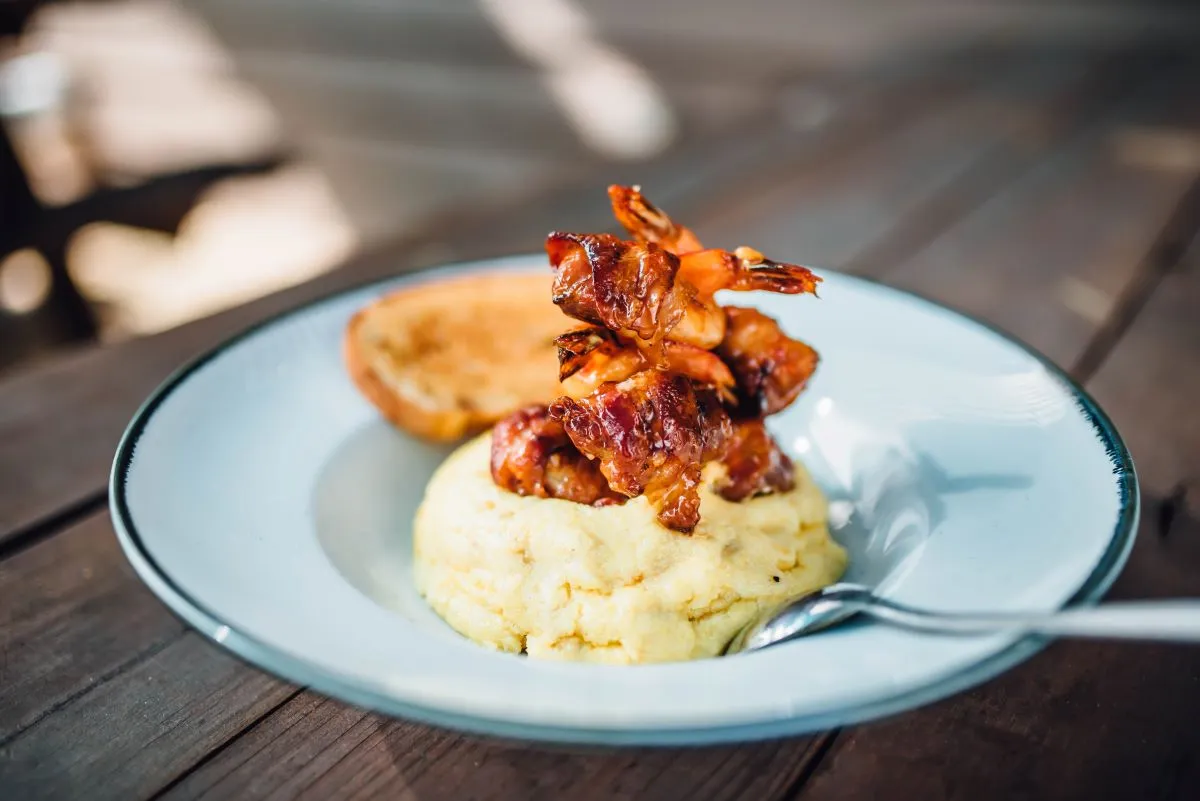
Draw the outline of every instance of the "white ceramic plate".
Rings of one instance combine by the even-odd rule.
[[[458,729],[518,739],[609,744],[680,744],[760,739],[841,725],[910,709],[984,681],[1036,652],[1042,641],[1008,637],[938,638],[861,623],[741,657],[629,667],[553,663],[490,652],[456,635],[425,606],[410,583],[410,520],[430,473],[448,451],[419,443],[384,424],[346,378],[339,339],[348,317],[371,298],[397,286],[480,270],[545,270],[544,256],[535,255],[442,268],[363,287],[305,307],[256,327],[185,367],[153,395],[134,418],[116,455],[110,493],[116,528],[128,558],[150,588],[190,624],[248,661],[298,684],[368,708]],[[852,554],[847,580],[869,583],[902,602],[951,610],[1044,610],[1098,599],[1123,565],[1135,535],[1138,495],[1132,461],[1111,424],[1088,396],[1047,361],[987,326],[925,300],[857,278],[822,270],[821,299],[739,293],[736,303],[757,305],[820,351],[823,363],[799,402],[769,422],[787,449],[806,464],[830,497],[835,536]]]

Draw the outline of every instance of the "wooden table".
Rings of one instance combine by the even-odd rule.
[[[18,374],[0,385],[0,799],[268,798],[543,799],[1121,798],[1200,799],[1200,648],[1064,641],[984,686],[896,718],[806,737],[735,747],[620,751],[542,750],[466,737],[354,709],[250,668],[182,624],[137,581],[118,548],[106,506],[105,480],[117,439],[140,400],[177,364],[259,319],[347,284],[449,258],[535,250],[548,228],[612,228],[601,190],[609,180],[635,181],[709,242],[751,244],[776,256],[867,275],[979,315],[1029,343],[1072,372],[1113,416],[1134,453],[1144,488],[1144,516],[1136,548],[1111,597],[1200,596],[1200,275],[1191,244],[1200,219],[1200,51],[1180,52],[988,51],[904,71],[887,71],[804,96],[806,113],[782,112],[685,145],[655,163],[596,174],[512,208],[478,211],[361,258],[314,282],[151,338],[77,352]]]

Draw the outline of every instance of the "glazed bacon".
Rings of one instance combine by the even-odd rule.
[[[754,309],[725,306],[726,334],[715,352],[731,370],[736,380],[739,410],[742,416],[764,416],[776,413],[790,405],[799,395],[816,368],[819,360],[818,354],[811,347],[784,334],[775,320]]]
[[[533,405],[519,410],[497,423],[493,430],[491,458],[491,473],[494,482],[502,488],[519,495],[561,499],[597,506],[623,502],[626,498],[611,490],[597,464],[591,461],[575,448],[560,423],[552,418],[545,406]]]
[[[572,234],[554,232],[547,238],[546,248],[554,273],[553,300],[566,314],[579,320],[608,328],[619,333],[649,342],[676,323],[682,311],[680,294],[674,282],[680,264],[676,257],[656,245],[625,242],[610,234]]]
[[[494,482],[513,493],[602,505],[645,494],[663,526],[689,533],[699,521],[699,487],[705,463],[721,460],[726,469],[714,490],[733,502],[794,487],[793,465],[767,431],[762,418],[785,408],[800,394],[818,364],[818,355],[808,346],[785,335],[773,319],[753,309],[720,306],[714,296],[721,290],[815,294],[820,279],[805,267],[772,261],[751,248],[704,249],[696,236],[646,200],[637,187],[608,187],[614,214],[634,239],[627,241],[608,233],[584,234],[553,232],[545,242],[553,275],[552,299],[566,315],[588,325],[565,332],[556,340],[564,395],[546,407],[523,408],[493,430],[491,467]]]
[[[584,399],[560,398],[549,406],[550,417],[561,424],[572,442],[584,456],[595,461],[611,488],[628,497],[645,494],[665,526],[681,531],[691,531],[699,520],[699,485],[703,463],[722,457],[732,433],[732,422],[714,392],[698,387],[683,375],[656,369],[644,370],[619,383],[605,383]]]
[[[740,501],[755,496],[791,490],[795,486],[794,465],[770,435],[761,419],[742,419],[733,424],[732,433],[722,458],[722,462],[726,468],[726,474],[716,485],[715,489],[725,500]]]

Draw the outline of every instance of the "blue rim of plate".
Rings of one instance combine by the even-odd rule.
[[[362,681],[311,664],[233,627],[179,587],[156,562],[141,539],[126,498],[126,481],[138,441],[157,408],[195,372],[231,348],[278,323],[316,307],[371,288],[388,289],[456,273],[532,263],[542,255],[527,253],[439,265],[355,284],[271,316],[247,328],[179,367],[149,396],[132,418],[117,448],[110,475],[109,500],[116,534],[128,561],[145,584],[182,620],[246,663],[307,689],[372,711],[477,736],[542,744],[614,747],[699,746],[759,741],[802,735],[888,717],[919,708],[978,686],[1033,656],[1050,642],[1050,638],[1029,635],[961,670],[909,692],[827,712],[743,724],[680,728],[609,729],[533,724],[462,714],[402,701]],[[1109,544],[1089,576],[1063,607],[1094,603],[1106,593],[1126,562],[1135,541],[1140,511],[1139,483],[1133,459],[1113,423],[1086,390],[1045,355],[989,323],[914,292],[896,288],[874,279],[822,268],[818,272],[877,287],[976,325],[1037,360],[1069,389],[1107,451],[1118,486],[1120,511]]]

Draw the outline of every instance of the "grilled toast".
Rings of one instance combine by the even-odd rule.
[[[377,299],[360,309],[346,325],[342,353],[352,382],[386,419],[402,430],[432,441],[454,441],[480,432],[523,405],[549,402],[562,393],[554,338],[579,324],[565,315],[552,303],[550,272],[467,275],[399,289]]]

